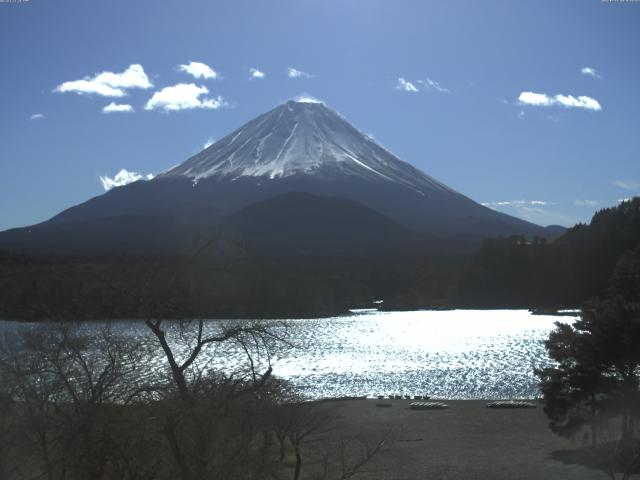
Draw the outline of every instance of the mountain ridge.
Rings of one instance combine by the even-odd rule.
[[[487,237],[519,234],[548,237],[551,230],[487,208],[452,189],[389,152],[349,123],[344,117],[320,103],[289,101],[250,121],[201,152],[150,180],[140,181],[116,188],[66,210],[40,224],[0,233],[0,248],[46,249],[50,245],[76,245],[90,238],[98,250],[108,250],[117,245],[130,245],[142,250],[159,242],[149,239],[159,235],[175,239],[176,247],[186,242],[176,240],[183,236],[193,236],[248,206],[290,192],[304,192],[312,195],[347,199],[374,211],[409,230],[430,238],[450,239],[471,245]],[[119,218],[143,218],[150,226],[147,232]],[[101,219],[112,225],[106,238],[101,238]],[[335,215],[336,211],[325,202],[325,216]],[[164,246],[171,249],[170,240]]]

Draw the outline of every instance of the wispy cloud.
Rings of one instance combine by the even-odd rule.
[[[255,79],[262,79],[265,77],[265,73],[256,68],[250,68],[249,73],[250,71],[250,78]]]
[[[507,206],[540,206],[553,205],[553,203],[548,202],[540,200],[510,200],[508,201],[485,202],[481,204],[488,207]]]
[[[600,204],[598,201],[585,199],[585,200],[578,199],[574,201],[574,205],[576,206],[583,207],[591,207],[591,208],[599,206]]]
[[[417,82],[425,87],[425,89],[429,90],[433,90],[437,91],[441,93],[446,93],[451,94],[452,92],[448,89],[444,87],[436,81],[429,78],[427,78],[423,80],[417,80]]]
[[[178,70],[186,73],[192,76],[197,79],[201,78],[204,79],[215,79],[219,77],[218,73],[214,69],[204,63],[192,61],[188,64],[183,64],[178,66]]]
[[[313,75],[309,73],[302,71],[292,67],[287,67],[287,76],[290,78],[313,78]]]
[[[125,169],[121,169],[114,177],[104,176],[99,176],[100,181],[105,191],[112,189],[110,188],[126,185],[133,182],[141,180],[150,180],[155,177],[151,174],[143,175],[136,172],[132,172]]]
[[[612,184],[620,188],[627,190],[640,190],[640,181],[632,180],[614,180],[616,181],[612,181]]]
[[[206,149],[215,143],[216,140],[211,137],[209,137],[203,145],[203,150]]]
[[[602,77],[600,73],[595,69],[591,67],[582,67],[580,73],[583,75],[590,76],[594,78],[601,79]]]
[[[578,96],[577,98],[571,95],[564,95],[560,94],[553,96],[549,96],[544,93],[538,93],[526,91],[519,94],[518,100],[519,104],[523,105],[549,107],[550,106],[562,106],[568,108],[580,108],[595,111],[600,111],[602,108],[598,101],[588,96]]]
[[[175,111],[198,108],[209,109],[217,109],[229,106],[227,102],[220,96],[213,98],[202,97],[210,92],[206,87],[193,84],[177,84],[177,85],[166,87],[154,93],[145,106],[145,110],[153,110],[158,109],[166,111]]]
[[[35,113],[30,116],[30,120],[34,121],[35,120],[41,120],[45,118],[45,115],[41,113]]]
[[[404,78],[400,77],[397,80],[396,86],[395,88],[402,91],[416,93],[414,92],[419,92],[419,90],[414,84],[414,83],[407,81]]]
[[[398,90],[413,93],[419,92],[421,88],[425,91],[435,91],[441,93],[446,93],[451,94],[452,92],[433,79],[428,78],[424,79],[420,79],[415,81],[409,81],[402,77],[398,77],[395,88]],[[420,88],[417,86],[420,85]]]
[[[86,77],[83,79],[65,82],[57,86],[53,91],[60,93],[71,92],[79,94],[94,94],[109,97],[122,97],[126,95],[126,89],[137,88],[147,89],[153,86],[144,71],[142,66],[138,64],[132,64],[123,72],[119,73],[107,72],[103,72],[92,77]]]
[[[103,106],[102,112],[105,113],[129,112],[133,112],[134,110],[132,106],[128,104],[118,104],[114,102],[112,102],[104,107]]]
[[[506,201],[486,202],[481,205],[522,218],[528,221],[541,225],[549,225],[553,224],[570,225],[575,223],[575,219],[571,218],[555,208],[558,203],[548,201],[538,200],[510,200]]]

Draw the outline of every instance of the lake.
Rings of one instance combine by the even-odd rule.
[[[456,399],[532,398],[539,395],[536,378],[532,370],[551,364],[542,343],[557,321],[573,321],[572,317],[534,315],[524,310],[473,310],[385,312],[363,310],[347,316],[286,321],[292,346],[278,350],[271,361],[275,374],[291,381],[301,394],[309,398],[347,396],[404,394]],[[233,370],[246,357],[238,345],[227,345],[209,353],[210,364]],[[141,338],[149,335],[141,321],[113,321],[113,328]],[[161,368],[163,359],[159,354],[151,363],[151,368]],[[16,328],[16,322],[1,322],[0,329]],[[90,330],[101,326],[102,322],[85,323],[83,327]],[[210,327],[215,328],[217,321],[211,321]]]
[[[532,315],[529,311],[487,311],[454,310],[450,311],[386,312],[368,312],[346,317],[298,321],[300,352],[293,350],[275,363],[275,371],[294,382],[303,392],[312,397],[351,395],[427,394],[433,397],[464,399],[532,398],[538,395],[537,381],[532,369],[550,365],[542,343],[558,320],[573,320],[566,317]]]

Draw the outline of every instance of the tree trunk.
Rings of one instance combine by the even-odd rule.
[[[630,417],[628,409],[624,408],[622,412],[621,421],[622,425],[621,426],[621,440],[624,445],[631,440],[631,434],[629,426],[629,417]]]
[[[592,406],[592,411],[591,434],[591,445],[594,449],[597,445],[597,410],[595,407],[595,394],[592,394],[592,400],[591,398]]]
[[[300,478],[301,469],[302,461],[299,445],[296,444],[295,447],[296,465],[295,467],[294,480],[299,480]]]
[[[38,438],[42,449],[42,453],[45,465],[48,480],[54,480],[54,473],[52,463],[49,454],[46,437],[46,433],[39,433]]]
[[[173,419],[167,417],[163,432],[167,439],[172,455],[178,466],[183,480],[192,480],[192,474],[184,458],[175,434],[175,425]]]
[[[284,460],[285,456],[285,439],[283,438],[279,438],[279,442],[280,452],[279,461],[281,462]]]
[[[180,367],[175,359],[173,352],[167,341],[165,332],[161,328],[159,323],[155,325],[152,321],[148,320],[145,323],[156,337],[158,340],[164,352],[171,369],[172,376],[180,394],[181,398],[184,402],[189,402],[191,397],[184,374],[183,368]]]

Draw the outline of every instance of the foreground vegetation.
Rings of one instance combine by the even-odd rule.
[[[308,479],[349,479],[383,446],[384,438],[345,437],[334,430],[335,410],[328,404],[301,401],[272,371],[268,359],[285,337],[261,324],[185,322],[171,323],[160,320],[147,320],[148,339],[142,342],[117,335],[107,329],[91,334],[68,324],[49,324],[4,335],[0,357],[0,478],[13,479],[202,479],[300,479],[304,470]],[[223,356],[229,343],[240,344],[246,355],[243,368],[224,372],[212,366],[210,349]],[[164,367],[158,371],[148,365],[153,351],[163,351]]]
[[[640,474],[640,442],[638,425],[640,414],[640,249],[622,257],[614,271],[605,297],[588,302],[582,310],[580,319],[573,324],[558,323],[546,342],[546,347],[555,366],[537,371],[551,430],[561,436],[572,437],[583,435],[589,446],[568,456],[572,461],[604,470],[613,480],[619,472],[623,480],[629,479],[634,474]]]

